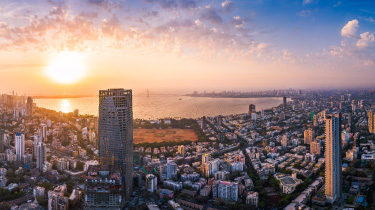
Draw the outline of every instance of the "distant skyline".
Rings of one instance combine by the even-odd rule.
[[[37,0],[33,1],[21,0],[2,0],[0,4],[0,85],[2,93],[14,91],[20,94],[97,94],[99,89],[120,87],[142,92],[146,89],[169,92],[177,92],[234,90],[239,91],[263,90],[293,88],[341,88],[374,87],[375,69],[375,1],[324,1],[320,0],[276,1],[265,0],[239,1],[151,0],[130,1],[120,0]],[[76,78],[66,77],[67,72]]]

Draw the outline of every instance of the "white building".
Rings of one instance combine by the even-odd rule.
[[[155,192],[157,188],[157,177],[155,175],[151,174],[147,174],[146,177],[146,187],[149,192]]]
[[[25,137],[24,135],[20,133],[16,133],[15,138],[16,155],[16,160],[18,161],[22,161],[22,156],[24,155],[25,151]]]
[[[254,208],[257,208],[259,203],[259,193],[257,192],[252,191],[250,192],[249,192],[246,198],[246,204],[247,204]]]
[[[44,144],[45,143],[39,142],[37,146],[36,154],[37,162],[36,167],[41,171],[43,171],[43,165],[46,159],[45,157],[46,155],[46,148]]]
[[[44,197],[45,195],[45,189],[44,187],[36,186],[33,188],[33,194],[35,198],[38,197]]]

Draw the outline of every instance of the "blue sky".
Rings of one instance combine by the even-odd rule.
[[[313,87],[343,87],[343,82],[350,87],[372,87],[375,74],[375,1],[363,1],[283,0],[220,1],[174,0],[143,0],[137,1],[115,0],[39,0],[35,1],[21,0],[16,1],[4,0],[0,3],[0,53],[4,58],[0,63],[0,67],[6,68],[10,79],[12,72],[21,71],[10,63],[12,57],[18,53],[26,55],[31,52],[39,53],[43,59],[38,59],[38,64],[48,60],[48,54],[63,51],[73,51],[85,53],[95,62],[98,56],[103,59],[102,65],[112,65],[111,57],[123,55],[120,60],[130,62],[129,66],[144,75],[152,74],[144,65],[144,61],[156,62],[163,74],[167,74],[169,79],[180,80],[188,62],[192,76],[185,85],[183,81],[171,85],[187,86],[198,76],[203,77],[197,87],[206,88],[225,81],[226,88],[255,89],[286,87],[308,88]],[[124,72],[116,66],[113,71],[125,77],[136,77],[135,71]],[[144,87],[155,75],[147,79],[137,80],[137,85]],[[161,78],[153,86],[167,88],[166,81]],[[259,82],[249,85],[244,78],[256,77]],[[26,66],[32,63],[31,58],[17,61]],[[232,77],[224,76],[229,65]],[[102,70],[93,68],[92,73],[99,75]],[[285,82],[277,83],[280,74]],[[219,76],[211,76],[215,70]],[[312,77],[312,81],[300,81]],[[239,78],[238,82],[230,82]]]

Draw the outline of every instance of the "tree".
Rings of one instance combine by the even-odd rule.
[[[208,197],[199,195],[195,197],[195,200],[200,203],[207,203],[208,199]]]
[[[48,182],[44,182],[40,184],[38,184],[38,186],[43,187],[44,187],[46,192],[48,192],[48,191],[53,189],[54,187],[54,185],[52,183]]]
[[[48,204],[48,200],[44,197],[42,196],[37,196],[36,198],[39,204],[44,207],[47,208]]]
[[[84,169],[84,167],[85,163],[80,161],[77,161],[77,164],[76,169],[80,171],[83,171]]]
[[[277,180],[273,177],[271,177],[269,181],[269,182],[274,189],[278,191],[280,189],[279,186],[279,181]]]

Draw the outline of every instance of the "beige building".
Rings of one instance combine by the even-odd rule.
[[[368,118],[369,132],[371,133],[375,133],[375,114],[370,110],[368,113]]]
[[[183,145],[179,145],[178,148],[178,152],[181,156],[185,156],[186,150],[185,146]]]
[[[342,145],[340,136],[341,126],[340,128],[341,113],[337,114],[331,115],[326,115],[326,135],[325,158],[325,182],[326,180],[325,189],[325,193],[327,202],[332,203],[341,198],[342,192],[342,170],[341,145]]]
[[[310,144],[310,153],[315,154],[319,156],[321,155],[321,145],[320,141],[312,141]]]
[[[315,134],[314,130],[310,129],[306,130],[304,132],[304,144],[310,144],[315,138]]]

